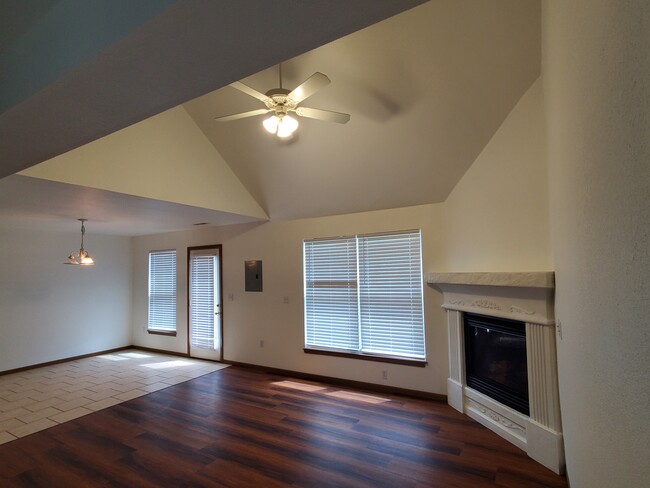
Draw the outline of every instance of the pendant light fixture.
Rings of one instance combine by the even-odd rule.
[[[84,248],[84,242],[85,226],[84,224],[87,219],[82,219],[78,219],[81,223],[81,245],[79,251],[74,251],[69,255],[67,261],[63,264],[91,266],[95,264],[93,260],[88,253]]]

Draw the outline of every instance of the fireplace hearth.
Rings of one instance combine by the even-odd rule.
[[[449,352],[448,404],[476,420],[527,452],[529,456],[559,474],[563,474],[565,464],[557,379],[554,306],[554,272],[524,272],[520,273],[431,273],[427,275],[427,283],[442,290],[444,298],[443,306],[447,311]]]

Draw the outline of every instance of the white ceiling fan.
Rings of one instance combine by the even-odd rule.
[[[249,111],[215,118],[216,121],[223,122],[272,113],[272,116],[264,120],[263,124],[266,130],[282,138],[290,136],[298,127],[298,121],[289,115],[290,112],[295,112],[297,116],[344,124],[350,120],[350,115],[333,111],[297,106],[303,101],[331,82],[327,76],[319,72],[315,73],[295,89],[291,91],[282,87],[282,66],[279,64],[279,71],[280,87],[269,90],[264,94],[238,81],[229,85],[263,102],[266,108]]]

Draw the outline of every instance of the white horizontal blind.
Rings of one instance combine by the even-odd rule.
[[[216,350],[215,317],[215,267],[216,255],[195,255],[190,257],[190,293],[190,342],[193,347]]]
[[[149,253],[149,304],[148,327],[151,330],[170,331],[176,331],[176,250],[169,250],[167,251],[154,251]]]
[[[417,359],[425,359],[425,350],[422,291],[421,248],[421,237],[419,231],[384,235],[358,236],[360,324],[362,343],[362,352],[367,353],[384,354]]]
[[[335,239],[304,241],[305,315],[306,345],[356,351],[359,347],[356,248],[356,240],[353,236]]]
[[[305,315],[306,347],[319,347],[372,355],[383,355],[411,359],[425,359],[425,345],[422,292],[421,239],[420,231],[406,231],[379,235],[365,235],[309,241],[304,241],[305,291]]]

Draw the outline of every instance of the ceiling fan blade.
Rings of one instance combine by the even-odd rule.
[[[312,108],[302,107],[298,107],[295,112],[300,116],[320,120],[344,124],[350,120],[350,115],[348,114],[331,111]]]
[[[325,75],[319,72],[316,72],[300,85],[287,95],[287,98],[289,98],[297,104],[314,94],[317,91],[330,83],[330,79]]]
[[[265,103],[273,101],[269,97],[262,93],[238,81],[229,84],[233,87]]]
[[[270,109],[264,109],[259,109],[251,111],[239,113],[234,114],[220,117],[216,117],[215,120],[221,122],[225,122],[260,115],[273,111]]]

